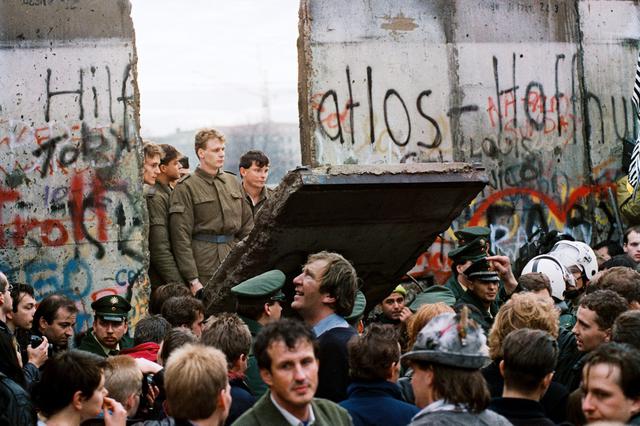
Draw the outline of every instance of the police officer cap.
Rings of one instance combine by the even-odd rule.
[[[482,237],[478,237],[467,244],[459,247],[448,252],[448,257],[454,261],[460,261],[464,262],[469,260],[474,261],[486,256],[489,246],[489,242],[488,238]]]
[[[456,300],[455,296],[449,288],[439,285],[433,285],[417,295],[409,307],[414,312],[418,310],[422,305],[429,304],[433,304],[441,302],[451,306],[455,304]]]
[[[362,316],[366,307],[366,298],[364,294],[359,290],[356,293],[355,301],[353,308],[351,312],[345,319],[347,322],[351,322],[358,318]]]
[[[126,319],[131,308],[130,304],[124,297],[117,295],[108,295],[100,298],[92,303],[91,306],[97,316],[104,320],[109,321],[120,322]]]
[[[251,298],[259,298],[271,295],[273,300],[281,301],[285,299],[284,294],[281,289],[284,285],[286,278],[284,273],[279,270],[271,270],[247,280],[231,288],[231,292],[238,297]]]
[[[488,227],[478,226],[474,226],[470,227],[464,228],[454,232],[454,234],[458,241],[458,245],[465,245],[469,243],[477,238],[482,238],[489,239],[490,234],[490,230]]]
[[[473,370],[481,369],[488,362],[488,358],[482,353],[486,343],[486,337],[481,327],[473,320],[469,318],[468,307],[464,307],[460,314],[444,313],[435,317],[421,330],[411,351],[403,355],[402,359],[420,361]]]
[[[486,282],[494,282],[499,281],[499,274],[491,269],[489,262],[486,258],[481,258],[470,265],[463,273],[471,280],[478,280]]]

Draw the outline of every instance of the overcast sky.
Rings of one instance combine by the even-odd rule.
[[[185,130],[206,126],[243,124],[259,122],[267,115],[263,103],[267,89],[269,94],[269,113],[271,120],[279,122],[297,122],[297,52],[296,48],[298,11],[299,0],[131,0],[138,56],[138,82],[141,95],[141,121],[143,137],[161,136],[173,132],[179,128]]]

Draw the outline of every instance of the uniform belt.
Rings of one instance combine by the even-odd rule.
[[[191,237],[195,240],[208,242],[213,243],[222,244],[230,242],[234,240],[235,236],[233,235],[225,235],[207,234],[199,233],[194,235]]]

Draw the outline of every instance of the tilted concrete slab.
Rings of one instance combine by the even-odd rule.
[[[380,301],[405,273],[415,264],[416,258],[428,248],[439,233],[443,232],[488,182],[483,169],[463,163],[429,163],[431,164],[369,165],[365,166],[353,165],[329,166],[311,169],[301,168],[289,172],[256,218],[256,225],[247,238],[237,245],[223,262],[210,282],[206,286],[204,299],[208,314],[231,308],[228,301],[228,289],[240,282],[271,269],[280,269],[286,273],[288,285],[299,271],[308,254],[323,250],[338,251],[353,263],[362,281],[361,286],[371,306]],[[286,285],[284,291],[290,295],[293,286]]]

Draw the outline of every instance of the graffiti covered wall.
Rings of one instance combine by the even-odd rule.
[[[637,130],[631,98],[640,27],[640,5],[631,1],[432,0],[427,2],[415,0],[311,1],[301,1],[300,44],[300,103],[303,158],[304,164],[363,164],[456,161],[484,164],[491,182],[454,224],[454,228],[470,225],[491,226],[493,248],[514,258],[518,249],[536,229],[560,229],[592,244],[621,234],[611,202],[616,177],[620,177],[623,141],[633,140]],[[437,270],[436,280],[442,281],[449,269],[446,253],[454,244],[451,230],[419,259],[414,271]]]
[[[54,292],[61,292],[76,300],[80,311],[77,330],[86,329],[91,320],[90,302],[103,295],[117,293],[132,301],[134,321],[144,313],[147,283],[145,278],[146,244],[144,236],[145,212],[140,171],[140,148],[136,136],[138,127],[137,94],[134,78],[135,54],[129,1],[81,1],[48,0],[3,2],[0,6],[0,173],[0,270],[6,272],[12,282],[23,282],[33,286],[40,298]]]

